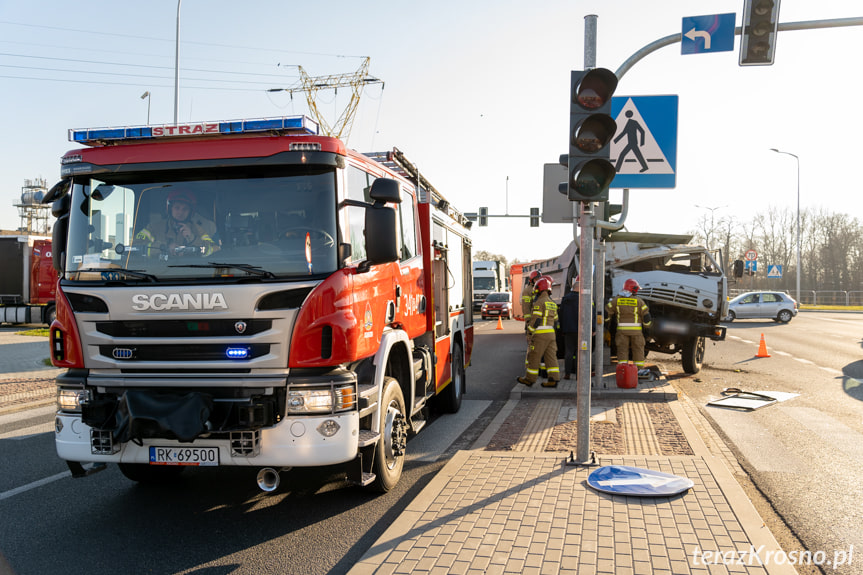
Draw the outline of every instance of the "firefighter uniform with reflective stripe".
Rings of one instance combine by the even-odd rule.
[[[611,300],[606,306],[608,320],[616,316],[617,322],[617,328],[615,338],[617,353],[618,363],[629,363],[630,348],[635,365],[639,368],[643,368],[645,361],[644,351],[645,341],[642,328],[650,326],[651,322],[648,305],[642,299],[626,291]]]
[[[552,300],[547,290],[539,293],[533,302],[531,315],[528,321],[528,330],[530,341],[528,348],[526,375],[518,381],[527,385],[531,385],[537,381],[539,374],[541,361],[545,363],[548,380],[543,386],[556,386],[560,379],[555,332],[554,327],[557,320],[557,304]]]
[[[532,289],[528,290],[528,287],[533,287],[529,284],[525,286],[525,287],[522,293],[521,300],[522,317],[524,318],[525,324],[525,335],[529,338],[528,327],[532,312],[532,305],[534,297],[533,291]]]

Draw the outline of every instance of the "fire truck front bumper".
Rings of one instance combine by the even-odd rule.
[[[343,463],[355,459],[358,452],[359,426],[359,413],[353,411],[343,413],[286,417],[271,427],[200,435],[195,440],[182,442],[175,439],[147,438],[126,442],[117,442],[112,431],[93,428],[84,423],[80,414],[58,412],[55,422],[55,440],[58,457],[68,461],[101,463],[105,462],[195,466],[253,466],[308,467]]]

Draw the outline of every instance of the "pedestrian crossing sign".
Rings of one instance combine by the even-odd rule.
[[[782,265],[769,265],[767,269],[767,278],[782,278]]]
[[[610,144],[610,161],[615,167],[617,173],[610,187],[615,188],[674,188],[676,184],[676,165],[678,106],[678,96],[673,95],[657,96],[634,96],[612,97],[611,114],[617,125],[616,133]]]

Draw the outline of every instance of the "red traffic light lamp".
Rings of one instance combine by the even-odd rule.
[[[754,65],[773,65],[775,48],[779,19],[779,12],[780,0],[745,0],[742,23],[742,31],[739,60],[739,66]]]
[[[597,68],[587,71],[571,71],[569,154],[561,156],[560,163],[568,167],[568,182],[560,187],[570,201],[599,202],[608,201],[608,189],[617,172],[610,162],[609,144],[616,130],[616,124],[610,114],[612,97],[618,81],[614,73],[604,68]]]

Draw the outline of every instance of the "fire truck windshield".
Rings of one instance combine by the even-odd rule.
[[[120,281],[124,283],[148,281],[229,280],[233,278],[287,278],[329,274],[337,268],[338,231],[336,213],[336,179],[334,170],[288,167],[258,175],[247,169],[229,173],[220,171],[218,179],[212,179],[213,170],[203,173],[200,179],[168,179],[166,173],[139,175],[109,174],[78,179],[73,186],[64,278],[74,281]]]

